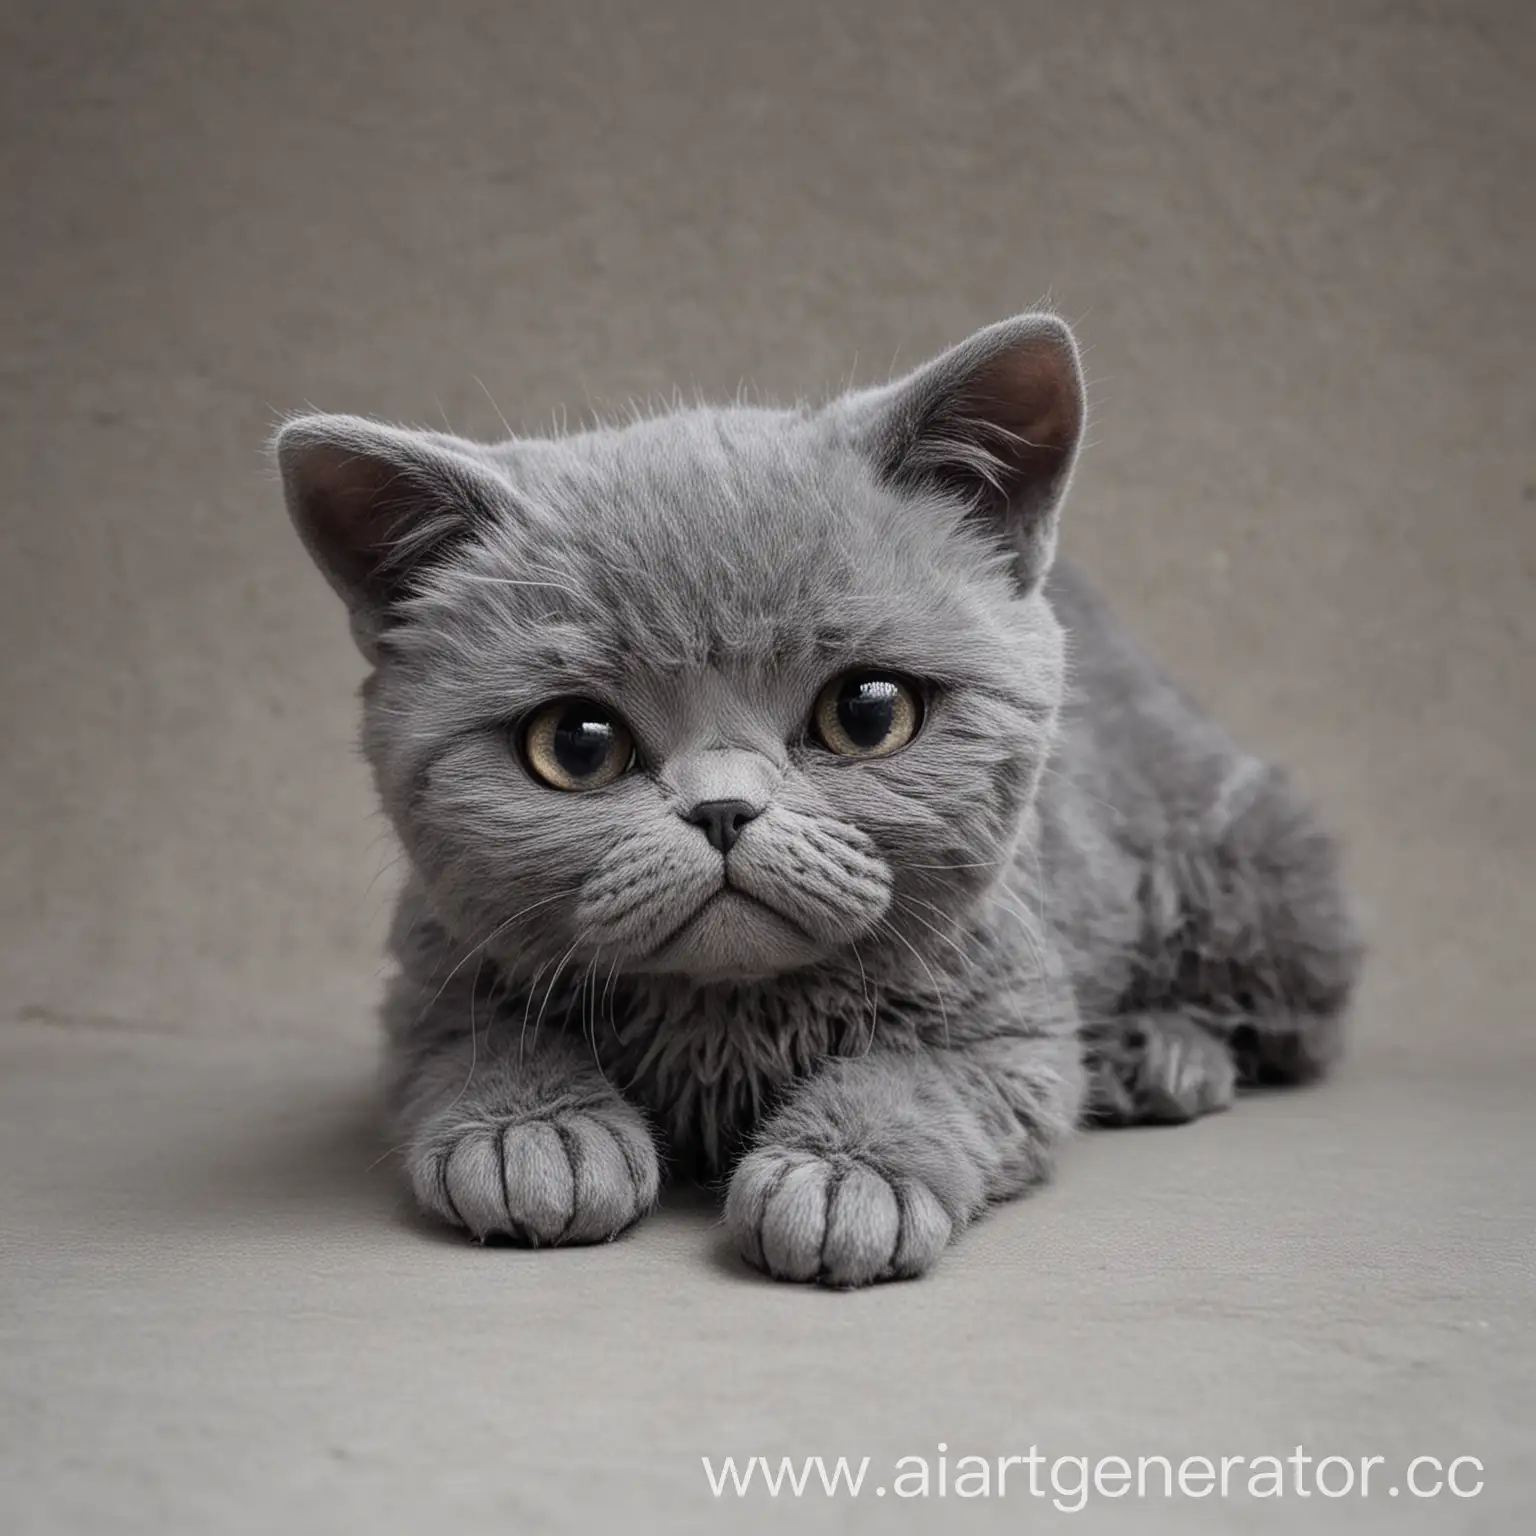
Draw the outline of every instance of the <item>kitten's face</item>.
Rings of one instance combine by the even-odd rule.
[[[929,949],[1005,867],[1049,745],[1062,685],[1062,638],[1035,580],[1024,587],[946,487],[898,485],[880,471],[845,412],[698,411],[564,440],[487,449],[419,438],[422,454],[453,453],[472,486],[448,478],[478,506],[471,528],[415,571],[372,647],[379,664],[365,691],[365,742],[388,810],[442,920],[464,941],[518,972],[665,973],[709,981],[757,979],[839,957],[877,972],[881,955]]]
[[[541,963],[683,973],[703,978],[758,977],[841,953],[921,942],[987,883],[1011,845],[1046,744],[1061,685],[1060,635],[1040,599],[1018,599],[997,561],[957,529],[954,511],[879,489],[863,465],[799,416],[744,412],[673,418],[602,438],[521,450],[509,467],[519,500],[547,515],[506,524],[434,572],[391,636],[369,696],[367,743],[395,821],[432,892],[462,936],[476,942],[506,924],[489,951]],[[706,824],[721,801],[729,831]]]

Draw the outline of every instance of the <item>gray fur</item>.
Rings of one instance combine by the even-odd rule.
[[[725,1221],[742,1255],[774,1276],[846,1285],[920,1273],[982,1209],[1045,1178],[1074,1124],[1183,1120],[1230,1104],[1238,1082],[1305,1079],[1332,1059],[1358,956],[1329,841],[1277,771],[1246,756],[1163,679],[1074,571],[1051,561],[1084,416],[1075,349],[1064,324],[1035,314],[990,328],[908,378],[813,409],[700,409],[562,438],[487,446],[335,416],[294,420],[276,443],[291,511],[308,547],[346,601],[372,671],[364,688],[364,747],[411,866],[392,938],[399,969],[387,1003],[395,1116],[421,1206],[476,1235],[548,1244],[612,1238],[654,1202],[663,1159],[726,1184]],[[509,727],[537,705],[570,694],[617,708],[641,747],[640,767],[603,790],[571,794],[545,788],[520,763]],[[828,679],[854,666],[892,668],[931,689],[926,724],[906,750],[872,762],[837,759],[805,737],[812,702]],[[680,813],[723,797],[760,811],[725,857]]]

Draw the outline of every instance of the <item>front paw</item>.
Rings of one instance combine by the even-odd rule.
[[[732,1176],[725,1205],[725,1221],[744,1259],[776,1278],[849,1288],[881,1280],[916,1276],[929,1268],[951,1239],[953,1223],[932,1191],[921,1181],[882,1171],[866,1161],[845,1155],[823,1156],[791,1148],[769,1146],[747,1154]]]
[[[624,1104],[499,1121],[488,1119],[426,1130],[407,1159],[414,1192],[423,1209],[483,1240],[499,1235],[530,1246],[598,1242],[614,1238],[655,1204],[659,1183],[659,1165],[653,1142],[638,1114]]]

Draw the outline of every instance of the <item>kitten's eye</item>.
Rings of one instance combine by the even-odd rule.
[[[632,766],[635,755],[631,734],[611,710],[582,699],[562,699],[540,707],[529,719],[522,734],[522,753],[531,771],[549,786],[568,791],[598,789],[614,782]]]
[[[841,757],[872,758],[889,755],[912,741],[922,722],[920,697],[913,686],[892,675],[857,671],[832,680],[818,697],[813,718],[816,733],[823,745]]]

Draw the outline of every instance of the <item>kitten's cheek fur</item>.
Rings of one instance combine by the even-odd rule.
[[[699,838],[683,838],[671,829],[638,829],[618,838],[584,882],[575,915],[575,926],[597,950],[607,948],[631,959],[648,956],[722,888],[720,858]]]
[[[787,812],[772,811],[747,828],[730,862],[730,883],[786,917],[827,952],[858,939],[879,923],[891,903],[892,872],[866,835],[849,825]]]

